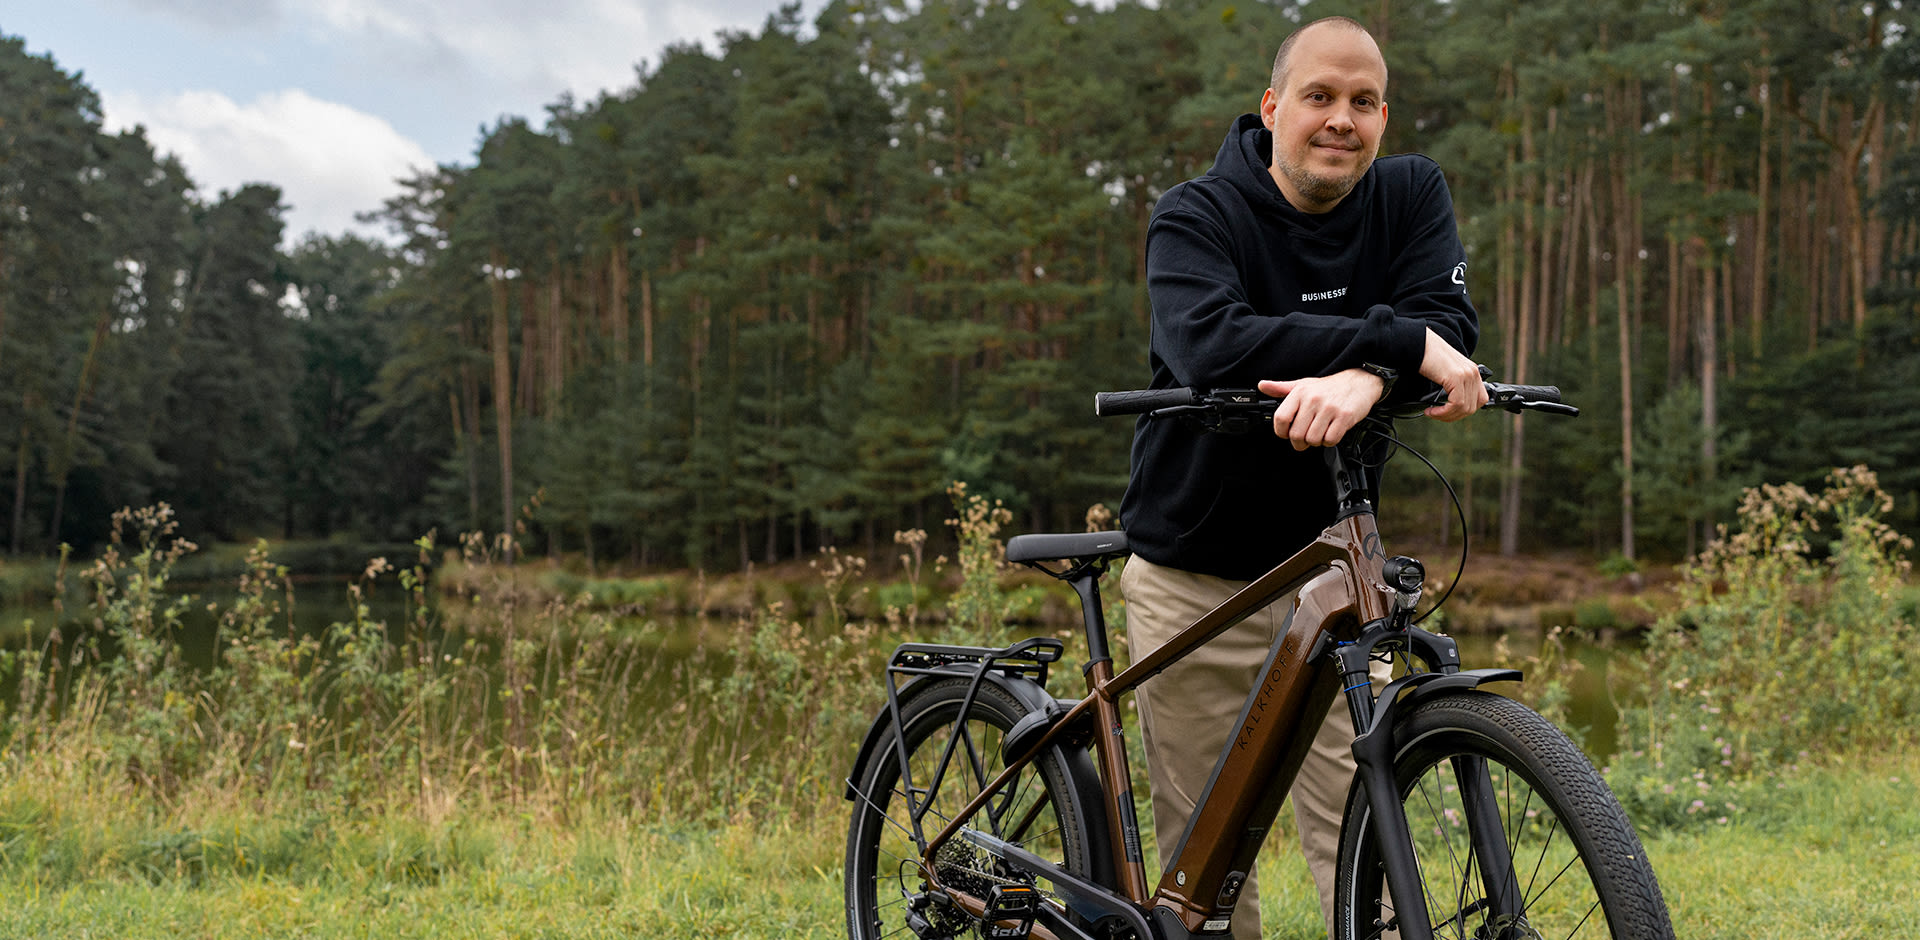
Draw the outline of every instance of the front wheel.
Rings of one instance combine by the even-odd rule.
[[[1619,940],[1670,940],[1673,936],[1666,905],[1638,837],[1612,793],[1578,748],[1546,720],[1517,702],[1484,691],[1445,695],[1416,706],[1401,720],[1396,736],[1394,767],[1434,936],[1448,940],[1531,940],[1535,938],[1615,938]],[[1363,790],[1357,785],[1348,805],[1341,839],[1336,886],[1335,935],[1342,940],[1395,937],[1395,901],[1383,887],[1384,868]]]

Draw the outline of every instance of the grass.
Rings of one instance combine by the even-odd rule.
[[[1840,766],[1812,770],[1793,780],[1776,781],[1770,792],[1755,794],[1756,805],[1727,826],[1673,834],[1647,843],[1674,914],[1677,936],[1699,938],[1768,936],[1879,937],[1912,936],[1920,917],[1920,852],[1920,755],[1908,754],[1856,755]]]
[[[214,853],[246,841],[270,846],[291,827],[271,814],[243,814],[212,825],[195,809],[155,815],[108,799],[109,788],[73,783],[72,792],[45,793],[16,778],[1,788],[0,936],[154,938],[528,938],[673,937],[824,938],[844,936],[840,900],[843,801],[821,793],[809,818],[739,818],[705,826],[605,816],[562,824],[499,807],[429,827],[410,814],[335,820],[309,833],[295,860],[275,870],[221,864],[147,867],[132,862],[156,854],[157,834],[202,827]],[[1920,852],[1920,754],[1886,754],[1802,771],[1751,796],[1754,805],[1727,825],[1649,836],[1647,844],[1673,912],[1677,936],[1706,940],[1757,936],[1885,937],[1909,935],[1920,918]],[[1274,847],[1262,862],[1264,917],[1274,938],[1310,938],[1319,915],[1310,884],[1285,847]],[[46,857],[63,843],[86,843],[94,862],[61,878],[47,877]],[[21,806],[40,806],[38,824],[21,826]]]

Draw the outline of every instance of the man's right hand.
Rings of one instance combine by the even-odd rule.
[[[1356,367],[1328,376],[1287,381],[1262,380],[1257,390],[1271,397],[1284,399],[1274,412],[1273,425],[1276,436],[1288,440],[1297,452],[1319,446],[1333,446],[1366,415],[1384,394],[1383,378]]]
[[[1447,396],[1447,404],[1426,409],[1427,416],[1443,421],[1457,421],[1474,413],[1489,402],[1485,385],[1478,365],[1428,328],[1426,332],[1426,346],[1419,373],[1439,385]]]

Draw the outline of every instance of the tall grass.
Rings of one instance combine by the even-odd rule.
[[[485,847],[458,847],[461,819],[523,817],[569,827],[587,819],[621,819],[633,825],[699,826],[758,815],[803,819],[833,805],[819,794],[837,792],[847,748],[871,715],[876,653],[865,628],[814,629],[775,606],[740,624],[709,625],[702,653],[665,656],[657,628],[630,626],[584,597],[546,597],[526,590],[512,566],[494,564],[510,545],[500,540],[464,539],[462,562],[491,576],[462,579],[462,596],[429,603],[425,555],[398,565],[376,558],[354,582],[354,614],[314,634],[295,627],[289,573],[256,546],[235,600],[217,611],[217,656],[210,667],[184,663],[177,639],[194,600],[170,589],[172,568],[195,548],[176,536],[171,512],[162,507],[116,515],[112,547],[80,573],[91,599],[29,645],[0,657],[17,690],[0,726],[0,773],[36,786],[0,792],[0,864],[29,865],[46,882],[65,883],[111,871],[165,875],[213,871],[289,873],[313,862],[315,844],[339,848],[354,819],[381,819],[417,845],[393,848],[400,877],[423,877]],[[373,592],[393,590],[409,597],[403,623],[373,619],[366,601]],[[58,806],[106,808],[119,824],[91,831]]]

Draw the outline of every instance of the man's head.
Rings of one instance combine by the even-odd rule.
[[[1261,119],[1273,134],[1271,174],[1290,203],[1302,211],[1316,214],[1332,210],[1353,188],[1375,159],[1386,122],[1387,65],[1371,35],[1355,20],[1335,16],[1302,26],[1283,42],[1275,59],[1272,82],[1262,99]]]

